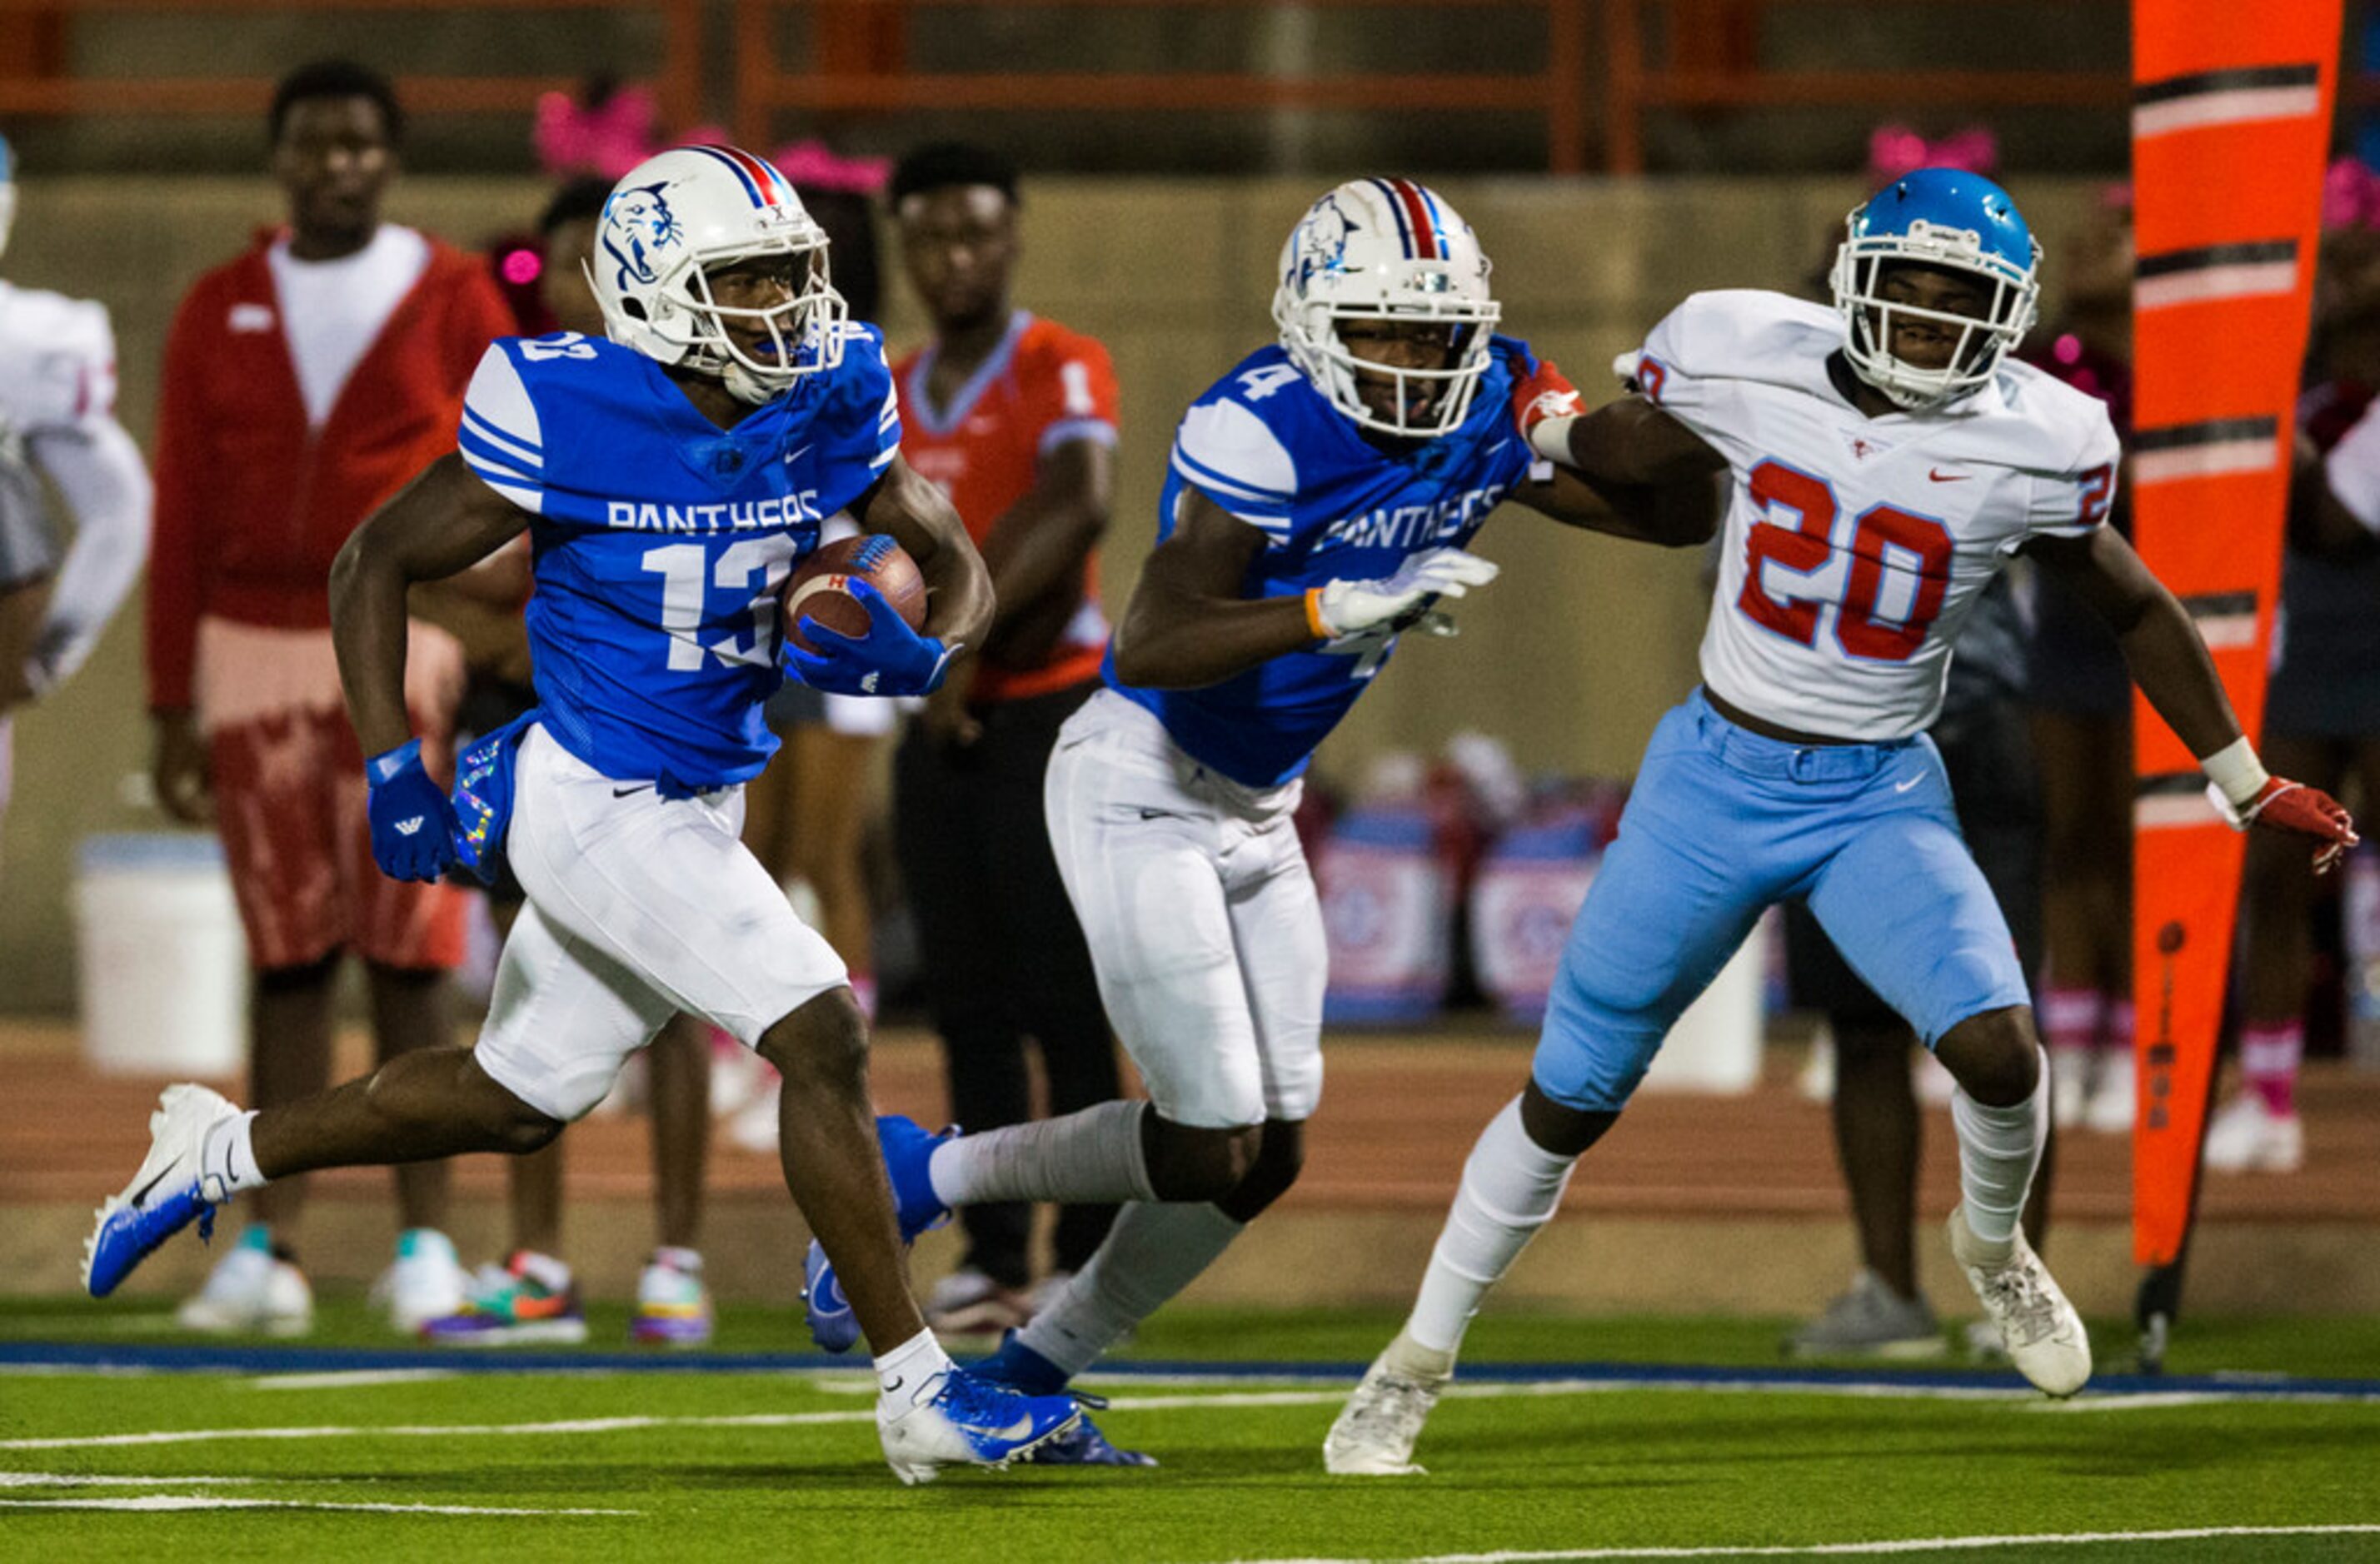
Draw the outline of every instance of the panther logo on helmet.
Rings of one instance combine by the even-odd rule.
[[[604,249],[619,265],[616,285],[625,287],[630,280],[648,285],[659,282],[659,274],[652,263],[650,252],[666,249],[681,240],[680,225],[663,193],[664,184],[618,188],[606,201],[601,242]]]
[[[1346,247],[1354,225],[1330,195],[1327,195],[1311,209],[1293,235],[1291,249],[1294,257],[1294,281],[1303,286],[1318,273],[1337,273],[1344,270]]]

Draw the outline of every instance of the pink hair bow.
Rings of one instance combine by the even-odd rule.
[[[640,85],[629,85],[606,92],[590,93],[587,99],[565,92],[541,93],[537,102],[532,142],[545,173],[557,178],[589,174],[614,181],[660,148],[657,133],[658,103],[651,91]]]
[[[1881,187],[1922,167],[1944,167],[1987,175],[1998,167],[1997,138],[1986,127],[1970,127],[1931,142],[1905,125],[1888,124],[1877,127],[1871,135],[1869,149],[1869,173],[1872,183]]]
[[[2325,231],[2355,230],[2380,231],[2380,173],[2358,159],[2345,156],[2331,164],[2325,176],[2322,217]]]

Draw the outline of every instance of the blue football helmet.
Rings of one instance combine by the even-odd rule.
[[[12,147],[5,136],[0,136],[0,254],[5,252],[15,211],[17,195],[15,157]]]
[[[1918,410],[1942,406],[1983,386],[2035,321],[2041,248],[2007,192],[1991,180],[1963,170],[1923,167],[1892,183],[1850,214],[1831,278],[1833,296],[1848,332],[1847,358],[1860,377],[1901,407]],[[1880,282],[1887,269],[1899,262],[1972,272],[1990,285],[1989,305],[1979,318],[1924,309],[1881,297]],[[1940,369],[1922,369],[1895,358],[1889,350],[1895,316],[1937,322],[1960,332],[1949,363]]]

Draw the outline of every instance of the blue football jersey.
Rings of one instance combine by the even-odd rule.
[[[468,392],[458,440],[465,461],[486,483],[532,515],[535,590],[527,610],[537,689],[547,729],[571,754],[607,776],[700,791],[755,776],[778,746],[760,709],[781,684],[777,591],[797,560],[818,545],[821,522],[859,498],[897,455],[900,431],[894,391],[876,330],[853,325],[838,368],[810,375],[725,431],[703,416],[655,362],[630,349],[571,333],[500,340],[489,348]]]
[[[1248,599],[1297,596],[1331,580],[1386,578],[1414,554],[1467,544],[1505,493],[1526,478],[1534,459],[1509,410],[1512,382],[1500,339],[1463,424],[1444,436],[1395,453],[1373,444],[1320,394],[1277,345],[1253,353],[1193,404],[1180,423],[1160,505],[1159,540],[1171,534],[1184,489],[1191,487],[1267,535],[1242,590]],[[1375,630],[1278,657],[1215,685],[1191,690],[1140,690],[1117,679],[1112,647],[1102,670],[1107,684],[1156,714],[1185,754],[1242,784],[1268,787],[1295,777],[1391,654],[1396,636]]]

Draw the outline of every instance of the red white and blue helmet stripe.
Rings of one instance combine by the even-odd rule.
[[[799,204],[790,182],[766,160],[737,148],[713,145],[699,145],[688,149],[712,157],[734,170],[755,208]]]
[[[1399,235],[1407,259],[1447,260],[1450,249],[1440,211],[1432,192],[1411,180],[1373,178],[1368,181],[1383,195],[1396,219]]]

